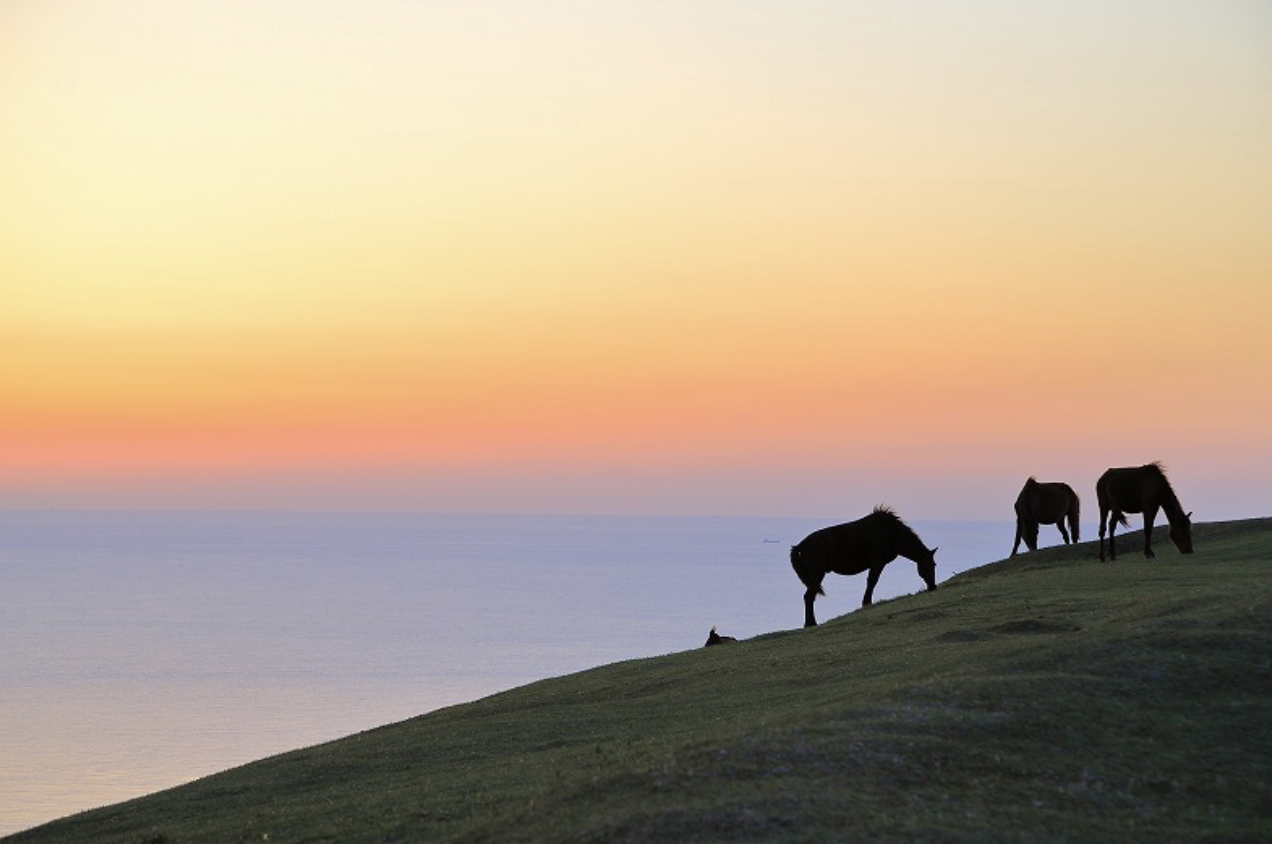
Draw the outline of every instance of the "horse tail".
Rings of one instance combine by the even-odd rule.
[[[812,578],[811,572],[807,569],[807,563],[803,558],[803,553],[799,545],[791,547],[790,557],[792,566],[799,579],[808,588],[816,588],[816,594],[821,595],[826,595],[820,583],[810,582]]]
[[[1073,542],[1076,544],[1080,539],[1080,499],[1076,493],[1072,493],[1072,506],[1069,513],[1069,521]]]

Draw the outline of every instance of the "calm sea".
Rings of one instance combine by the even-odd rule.
[[[299,513],[0,512],[0,836],[85,809],[129,799],[273,754],[322,742],[537,680],[607,663],[700,647],[712,625],[740,639],[802,624],[802,588],[788,565],[789,546],[828,521],[791,519]],[[928,545],[939,545],[938,578],[1002,557],[1011,549],[1012,525],[986,522],[912,522]],[[817,608],[824,620],[858,607],[865,577],[831,578]],[[877,598],[921,590],[913,565],[901,559],[884,571]]]

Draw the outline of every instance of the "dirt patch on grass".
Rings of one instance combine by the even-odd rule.
[[[1068,622],[1044,619],[1025,619],[1005,623],[992,628],[992,632],[1011,635],[1018,634],[1052,634],[1074,632],[1080,629],[1078,625]]]
[[[961,643],[983,641],[990,638],[990,634],[983,631],[961,629],[959,630],[951,630],[934,637],[931,641],[938,643]]]

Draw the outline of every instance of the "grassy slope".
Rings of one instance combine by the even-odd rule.
[[[543,682],[310,749],[275,757],[146,798],[84,814],[14,836],[12,842],[451,841],[877,841],[1268,840],[1272,824],[1272,518],[1196,526],[1197,555],[1181,557],[1162,535],[1152,562],[1137,553],[1139,534],[1125,537],[1117,563],[1099,564],[1091,544],[1047,549],[956,576],[936,591],[883,603],[812,629],[776,633],[733,645],[623,663]],[[800,591],[793,574],[789,603],[793,624],[801,619]],[[860,583],[839,578],[828,586],[859,591]]]

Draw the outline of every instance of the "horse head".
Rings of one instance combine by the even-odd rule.
[[[1193,553],[1191,511],[1176,519],[1170,521],[1169,536],[1181,553],[1186,554]]]
[[[936,589],[936,569],[935,554],[938,548],[927,549],[926,546],[922,546],[925,553],[915,560],[919,574],[927,586],[928,591],[932,591]]]

